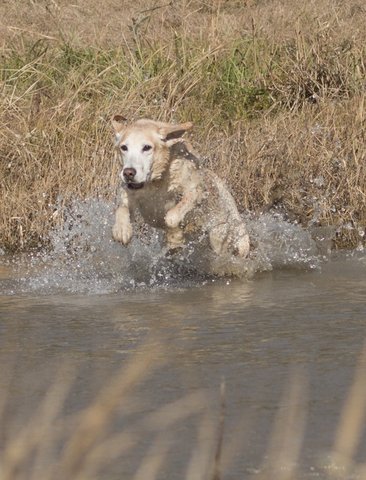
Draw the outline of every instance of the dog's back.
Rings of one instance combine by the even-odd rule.
[[[210,244],[214,251],[219,254],[226,251],[246,257],[250,249],[249,238],[233,197],[222,180],[213,172],[206,168],[201,168],[198,158],[190,151],[188,144],[181,144],[180,150],[176,149],[172,152],[178,156],[172,160],[169,170],[170,191],[174,190],[179,194],[192,190],[196,198],[195,207],[186,214],[181,225],[185,237],[191,239],[203,239],[202,234],[208,233]]]

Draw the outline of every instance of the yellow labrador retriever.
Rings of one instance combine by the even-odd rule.
[[[182,247],[192,240],[200,242],[207,240],[208,244],[217,255],[226,253],[246,257],[249,252],[250,245],[246,227],[241,218],[234,200],[223,182],[211,171],[198,165],[197,158],[190,152],[186,142],[182,138],[183,134],[192,127],[192,123],[170,124],[144,119],[128,124],[122,116],[116,115],[112,120],[116,138],[115,146],[122,165],[121,177],[123,182],[120,204],[117,210],[113,233],[113,238],[126,246],[130,241],[133,233],[131,221],[137,209],[146,223],[165,231],[167,247],[172,250]]]

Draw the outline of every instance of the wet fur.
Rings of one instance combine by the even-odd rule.
[[[114,124],[116,132],[118,155],[121,142],[129,136],[133,129],[141,129],[148,140],[154,142],[154,154],[149,177],[142,188],[136,190],[128,189],[126,183],[122,190],[120,204],[116,212],[116,218],[113,230],[114,239],[126,245],[131,240],[133,232],[132,227],[135,212],[138,210],[146,223],[165,231],[167,247],[172,250],[183,247],[189,241],[207,241],[212,250],[218,255],[227,253],[245,257],[249,254],[249,239],[246,228],[237,209],[235,202],[224,183],[211,170],[200,168],[198,160],[181,136],[192,125],[186,124],[176,126],[148,120],[140,120],[126,127],[116,120]]]

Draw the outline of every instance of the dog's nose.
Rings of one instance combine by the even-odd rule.
[[[129,181],[133,180],[136,174],[136,169],[131,167],[132,168],[125,168],[123,171],[123,175],[126,180]]]

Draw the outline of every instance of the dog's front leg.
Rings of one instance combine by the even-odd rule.
[[[191,211],[194,207],[198,199],[198,192],[191,190],[184,193],[181,200],[173,207],[169,210],[167,212],[165,216],[165,223],[169,229],[175,229],[179,227],[179,225],[184,219],[187,213]]]
[[[115,219],[115,223],[112,230],[112,233],[114,240],[118,241],[125,245],[129,243],[132,237],[132,228],[130,220],[129,204],[128,200],[128,196],[126,191],[122,189],[121,198],[121,203],[117,209]]]
[[[184,241],[183,230],[180,225],[184,218],[187,213],[192,210],[196,203],[198,197],[195,192],[190,191],[183,195],[182,199],[173,207],[167,211],[165,218],[165,222],[167,226],[167,237],[166,237],[168,248],[171,250],[175,250],[184,246]]]

